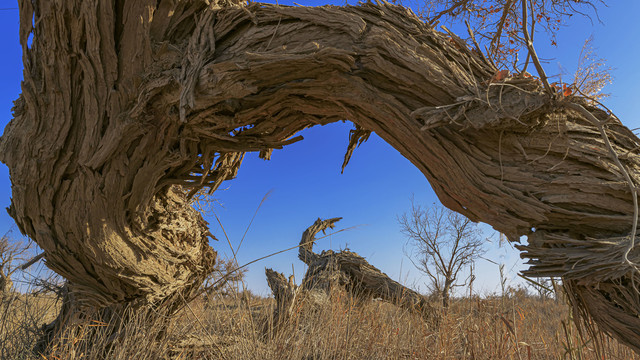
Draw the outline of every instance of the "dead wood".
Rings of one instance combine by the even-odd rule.
[[[296,300],[304,296],[315,296],[319,291],[328,296],[332,289],[340,288],[350,292],[353,296],[361,301],[376,299],[381,299],[412,311],[416,311],[425,317],[433,314],[433,309],[425,297],[393,280],[356,253],[346,250],[336,252],[328,250],[318,254],[313,251],[316,235],[321,231],[333,228],[341,218],[319,219],[303,233],[299,248],[299,259],[309,266],[299,289],[290,277],[288,282],[284,275],[270,269],[266,269],[267,280],[277,303],[274,318],[274,323],[279,324],[290,316]]]
[[[629,185],[635,186],[640,176],[639,139],[616,118],[579,97],[565,98],[545,92],[536,79],[501,76],[484,57],[420,21],[407,9],[387,3],[315,8],[199,1],[20,1],[20,38],[25,66],[21,97],[15,101],[14,116],[0,140],[0,160],[9,166],[12,183],[12,204],[9,211],[21,229],[43,248],[47,265],[67,279],[79,302],[96,308],[124,302],[160,303],[191,295],[212,268],[216,254],[209,246],[207,225],[189,204],[186,189],[213,189],[236,175],[245,151],[258,151],[267,158],[271,151],[301,139],[294,134],[305,128],[349,118],[360,129],[377,133],[423,172],[444,205],[476,221],[485,221],[517,243],[524,234],[530,240],[521,248],[532,264],[528,275],[562,277],[574,293],[573,302],[607,331],[640,352],[640,304],[636,288],[640,275],[630,264],[640,263],[640,254],[634,247],[624,261],[635,211]],[[579,104],[596,117],[634,184],[628,184],[596,125],[569,104]],[[344,268],[361,269],[359,260],[352,258]],[[349,150],[367,133],[354,133]]]
[[[275,271],[269,268],[268,267],[265,271],[267,282],[274,296],[276,303],[276,307],[273,316],[273,328],[277,329],[290,318],[296,299],[298,289],[293,280],[293,276],[290,276],[288,281],[283,274]]]

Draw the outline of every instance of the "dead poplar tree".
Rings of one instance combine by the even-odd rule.
[[[318,219],[312,225],[303,232],[298,249],[298,258],[308,266],[307,270],[299,287],[295,284],[291,275],[288,280],[283,274],[270,269],[264,269],[268,284],[276,301],[276,308],[274,312],[274,324],[281,324],[289,318],[297,300],[306,296],[312,298],[312,302],[321,302],[329,298],[332,290],[340,289],[346,291],[359,301],[370,301],[374,299],[379,299],[417,313],[425,319],[435,319],[433,308],[426,298],[415,291],[393,280],[387,275],[371,264],[364,258],[356,253],[348,250],[337,251],[327,250],[317,253],[313,251],[317,233],[329,229],[333,229],[335,225],[342,218]]]
[[[254,151],[267,159],[273,150],[302,139],[295,134],[306,127],[348,119],[357,124],[349,148],[374,131],[421,170],[445,206],[474,220],[486,222],[515,242],[528,235],[528,245],[521,248],[531,260],[530,276],[561,276],[575,306],[613,336],[640,351],[640,302],[633,284],[640,282],[640,256],[636,248],[637,215],[636,183],[640,180],[639,139],[612,114],[585,98],[552,88],[538,65],[539,79],[522,72],[511,74],[500,69],[478,48],[472,49],[455,34],[439,32],[403,7],[384,3],[308,8],[228,1],[68,0],[20,0],[20,41],[23,49],[24,77],[21,96],[14,102],[13,117],[0,140],[0,160],[9,167],[12,184],[11,214],[22,231],[36,241],[44,251],[47,265],[67,279],[76,304],[67,311],[83,307],[106,308],[123,304],[174,307],[193,295],[214,266],[216,254],[209,245],[208,225],[190,205],[189,198],[202,188],[216,189],[222,181],[235,177],[245,152]],[[527,6],[521,6],[523,30],[529,32]],[[530,37],[525,34],[527,48],[533,50]]]

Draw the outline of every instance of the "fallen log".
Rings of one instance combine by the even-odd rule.
[[[298,258],[309,266],[299,288],[294,284],[291,276],[287,282],[284,274],[276,272],[271,269],[265,269],[268,283],[276,300],[276,309],[274,315],[274,324],[280,324],[289,317],[296,300],[300,298],[300,294],[306,294],[322,292],[328,294],[333,289],[337,287],[344,289],[360,300],[380,299],[417,313],[426,318],[435,313],[425,297],[395,281],[367,261],[357,253],[346,250],[335,252],[331,250],[322,251],[319,255],[313,251],[313,246],[316,240],[315,236],[321,231],[334,228],[335,223],[342,218],[332,218],[327,220],[317,219],[301,236]]]

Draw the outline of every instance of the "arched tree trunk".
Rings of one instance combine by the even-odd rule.
[[[478,52],[469,50],[457,37],[436,32],[402,7],[387,4],[309,8],[259,4],[237,5],[221,2],[124,0],[44,1],[20,0],[21,37],[25,69],[21,97],[15,102],[14,115],[0,142],[0,159],[10,167],[13,196],[10,212],[24,233],[32,237],[45,251],[48,266],[67,278],[80,303],[96,307],[125,302],[146,303],[170,302],[179,295],[188,298],[214,264],[215,254],[209,246],[207,225],[189,205],[185,189],[214,188],[236,174],[245,151],[258,151],[267,158],[271,150],[299,140],[291,137],[304,128],[348,118],[358,126],[350,141],[353,146],[373,130],[423,171],[444,205],[477,221],[487,222],[516,242],[523,235],[530,237],[525,256],[532,258],[531,274],[561,276],[574,295],[573,302],[606,330],[640,351],[640,306],[631,283],[640,281],[639,273],[623,262],[634,212],[630,190],[595,124],[570,107],[577,103],[605,122],[612,147],[635,182],[639,174],[638,139],[616,119],[578,99],[548,95],[536,79],[514,77],[495,82],[496,69]],[[632,250],[630,260],[639,258]]]

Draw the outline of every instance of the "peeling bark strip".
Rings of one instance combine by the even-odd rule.
[[[572,101],[582,104],[601,121],[607,121],[607,136],[635,183],[640,175],[639,139],[617,120],[577,98],[565,99],[545,95],[536,80],[512,78],[490,82],[496,70],[484,58],[419,21],[408,9],[388,4],[312,8],[269,5],[137,0],[105,1],[20,0],[21,36],[25,69],[21,97],[15,102],[14,117],[0,141],[0,160],[10,168],[13,196],[10,212],[22,230],[43,248],[48,265],[69,280],[72,288],[87,305],[100,306],[127,301],[158,302],[184,292],[186,298],[212,267],[215,254],[208,245],[206,222],[190,207],[181,188],[217,187],[221,181],[235,177],[245,151],[258,151],[267,158],[272,150],[300,139],[292,136],[304,128],[346,119],[381,136],[423,172],[444,205],[477,221],[487,222],[516,242],[522,234],[530,236],[524,255],[532,259],[531,274],[562,276],[574,293],[574,303],[613,335],[640,351],[640,302],[632,285],[640,282],[638,272],[622,265],[617,250],[628,238],[634,210],[628,185],[607,150],[598,129],[581,114],[562,105]],[[635,249],[629,258],[638,264],[640,255]]]

